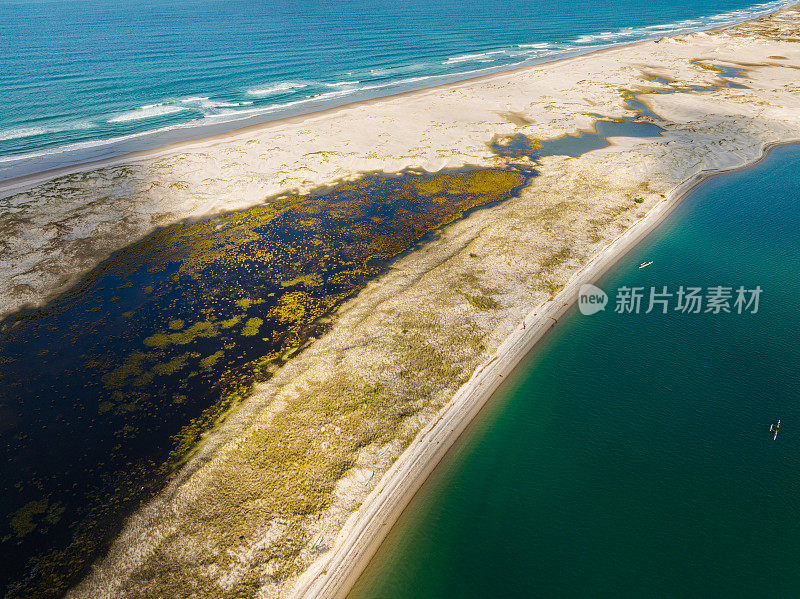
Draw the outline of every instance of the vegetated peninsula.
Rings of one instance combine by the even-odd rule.
[[[800,10],[793,8],[729,28],[656,40],[287,120],[64,173],[11,182],[5,189],[0,304],[6,317],[27,306],[40,319],[66,313],[51,309],[77,281],[100,290],[110,272],[136,273],[143,293],[166,299],[146,314],[154,329],[129,338],[132,347],[104,382],[122,395],[102,408],[109,417],[138,413],[126,394],[167,376],[183,384],[191,360],[194,381],[209,380],[220,365],[247,388],[201,421],[176,454],[166,487],[131,515],[108,551],[67,595],[71,597],[222,597],[335,596],[344,593],[411,494],[498,383],[571,301],[575,282],[597,275],[651,227],[702,177],[753,164],[770,145],[800,140]],[[61,508],[37,504],[17,516],[20,540]],[[176,290],[198,285],[197,297],[178,297]],[[216,273],[229,273],[223,283],[201,286]],[[80,313],[113,309],[99,300]],[[210,307],[198,302],[207,296],[220,298]],[[262,357],[245,353],[258,343]]]

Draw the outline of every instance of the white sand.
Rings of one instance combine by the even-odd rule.
[[[718,83],[713,72],[694,67],[690,61],[700,57],[715,61],[775,62],[766,57],[784,50],[758,40],[724,40],[717,34],[696,34],[607,50],[550,64],[493,75],[465,82],[358,104],[250,128],[233,133],[73,169],[73,174],[47,181],[47,173],[0,184],[0,318],[26,305],[37,305],[65,289],[104,258],[155,229],[180,220],[254,205],[277,193],[293,189],[306,190],[375,170],[394,172],[413,166],[431,171],[464,164],[489,165],[497,160],[486,145],[495,136],[522,132],[544,140],[592,127],[594,112],[617,118],[626,114],[620,91],[643,89],[643,74],[662,74],[690,84]],[[741,111],[742,117],[770,122],[792,121],[794,107],[788,102],[797,73],[789,68],[754,67],[753,73],[765,83],[754,89],[761,105],[750,100],[754,95],[735,92],[681,99],[679,107],[674,100],[654,98],[657,109],[676,111],[664,117],[692,121],[714,104],[713,117],[720,126],[730,126],[729,116]],[[730,133],[743,132],[741,127],[733,127]],[[792,55],[794,43],[784,53]]]

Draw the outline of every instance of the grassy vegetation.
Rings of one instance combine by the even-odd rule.
[[[271,541],[262,559],[269,564],[269,579],[280,581],[300,573],[307,565],[301,552],[311,541],[308,531],[318,514],[331,505],[337,481],[353,466],[361,449],[395,442],[395,451],[401,451],[414,435],[399,433],[408,418],[431,406],[431,400],[445,389],[455,389],[467,379],[472,367],[464,368],[464,356],[477,360],[483,350],[485,333],[468,324],[456,332],[454,347],[446,348],[435,342],[448,334],[433,314],[397,314],[397,319],[406,333],[399,333],[390,341],[401,368],[399,378],[387,379],[388,374],[375,371],[368,380],[343,367],[311,382],[268,422],[247,433],[227,456],[225,468],[237,473],[248,472],[248,477],[214,477],[210,492],[218,501],[192,503],[184,517],[202,529],[204,538],[213,540],[219,567],[235,569],[237,550],[269,529]],[[250,596],[263,582],[264,573],[257,569],[247,569],[225,590],[208,580],[183,576],[170,565],[175,555],[163,548],[161,558],[148,561],[149,566],[138,574],[145,580],[157,580],[159,592],[170,596],[231,597]],[[196,441],[187,430],[187,447]],[[207,424],[198,424],[197,432],[208,428]],[[182,537],[174,537],[174,543],[182,543]]]
[[[421,423],[447,400],[484,358],[495,324],[503,322],[509,289],[489,286],[487,273],[477,270],[456,276],[431,303],[458,300],[461,317],[452,321],[441,305],[386,314],[390,324],[368,340],[353,339],[353,347],[367,346],[363,354],[341,353],[363,363],[327,362],[311,375],[304,371],[279,390],[282,404],[270,417],[261,419],[207,467],[220,469],[202,479],[210,487],[197,490],[199,496],[215,500],[190,502],[180,516],[180,524],[136,573],[130,596],[252,597],[266,581],[285,581],[308,566],[309,532],[335,500],[336,483],[357,463],[362,452],[391,445],[392,457],[407,446]],[[189,423],[174,439],[174,449],[159,471],[166,474],[185,464],[204,435],[220,426],[234,406],[250,395],[256,382],[269,380],[279,366],[302,350],[310,334],[302,327],[333,311],[368,279],[381,271],[384,264],[427,233],[450,222],[476,206],[506,198],[527,180],[521,173],[500,169],[474,169],[455,172],[403,175],[403,185],[392,187],[385,202],[400,213],[395,223],[385,210],[364,211],[364,203],[379,184],[353,180],[336,187],[336,193],[353,193],[346,201],[335,195],[320,199],[288,195],[268,207],[258,207],[255,215],[239,214],[237,224],[212,243],[210,226],[194,232],[203,239],[179,254],[182,275],[200,276],[208,264],[218,268],[230,264],[231,247],[246,248],[260,238],[253,231],[289,214],[296,216],[292,231],[309,233],[335,222],[354,241],[352,253],[330,258],[341,238],[315,252],[314,264],[301,262],[313,243],[282,255],[278,246],[259,250],[260,263],[289,265],[275,276],[274,295],[244,289],[228,298],[235,311],[198,311],[197,318],[162,319],[143,345],[103,379],[108,388],[145,384],[164,374],[193,376],[213,371],[244,343],[268,337],[278,329],[288,331],[275,351],[247,364],[246,372],[221,400]],[[546,229],[553,246],[538,255],[529,297],[552,297],[564,287],[566,267],[585,258],[585,244],[603,241],[650,190],[645,188],[587,219],[587,206],[568,195],[540,205],[529,201],[531,226]],[[216,351],[195,352],[188,345],[204,338],[220,345]],[[325,296],[320,287],[349,283],[350,291]],[[583,223],[588,224],[588,239],[569,234]],[[470,264],[477,265],[490,254],[469,252]],[[213,564],[216,573],[197,576],[199,565]],[[177,243],[187,233],[173,230],[164,238]],[[177,406],[187,401],[186,394],[173,393],[170,400]],[[225,585],[219,586],[220,572],[237,572]],[[604,182],[584,182],[606,193]],[[126,409],[123,401],[102,410]],[[246,339],[229,340],[228,331]],[[31,518],[43,517],[36,505]],[[240,557],[246,551],[256,552],[256,557]],[[240,563],[260,565],[238,569]],[[18,522],[25,528],[25,513]]]

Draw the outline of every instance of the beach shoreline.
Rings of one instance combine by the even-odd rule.
[[[213,144],[239,141],[252,135],[267,132],[273,128],[326,116],[333,116],[339,112],[354,108],[379,104],[385,101],[410,97],[431,95],[441,90],[488,81],[537,68],[601,54],[621,48],[634,47],[667,37],[697,33],[708,33],[725,30],[739,24],[763,19],[792,5],[788,4],[745,19],[717,26],[694,29],[688,32],[659,35],[631,42],[618,42],[590,49],[566,52],[566,56],[557,55],[533,59],[524,65],[507,68],[499,67],[491,72],[424,87],[345,103],[288,116],[283,116],[198,137],[192,137],[147,149],[121,153],[110,157],[78,162],[66,166],[51,168],[9,178],[0,179],[0,198],[25,190],[52,179],[72,174],[155,159],[178,152],[205,148]]]
[[[576,303],[580,287],[585,284],[594,283],[614,268],[672,214],[689,194],[710,179],[750,169],[763,162],[775,148],[800,143],[799,139],[766,144],[758,158],[746,164],[700,172],[681,184],[644,217],[593,257],[554,298],[538,306],[528,313],[514,332],[506,338],[494,355],[477,369],[470,380],[460,388],[454,397],[419,434],[384,476],[359,509],[347,522],[327,559],[314,564],[299,580],[291,596],[296,599],[344,599],[370,562],[392,528],[416,494],[459,439],[476,420],[502,385],[513,378],[514,371],[533,350],[543,342],[562,316]]]
[[[607,46],[560,58],[547,59],[527,65],[462,79],[455,82],[444,83],[423,88],[384,95],[374,98],[355,101],[297,115],[279,118],[193,139],[175,142],[150,149],[123,153],[117,156],[82,162],[73,165],[39,171],[31,174],[0,180],[0,198],[22,191],[58,177],[100,169],[151,160],[179,152],[202,149],[221,143],[241,141],[255,134],[263,133],[286,124],[297,124],[323,117],[334,116],[349,109],[379,105],[383,102],[406,98],[424,97],[440,91],[493,80],[529,70],[533,68],[565,62],[578,58],[590,57],[623,47],[633,47],[653,41],[650,39]],[[729,26],[722,26],[702,31],[712,31],[724,29]]]

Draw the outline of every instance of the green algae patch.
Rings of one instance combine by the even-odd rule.
[[[290,287],[302,284],[305,286],[314,287],[321,285],[322,281],[318,273],[312,273],[307,275],[294,278],[281,283],[281,287]]]
[[[145,346],[162,348],[171,345],[186,345],[198,338],[211,337],[215,337],[220,334],[214,323],[210,321],[202,321],[194,324],[184,331],[172,333],[159,333],[145,338],[143,342]]]
[[[271,315],[277,318],[281,322],[288,322],[297,321],[302,318],[307,314],[311,300],[307,293],[298,291],[293,293],[288,294],[282,297],[278,305],[272,310]]]
[[[526,176],[517,171],[505,170],[475,169],[454,174],[445,174],[414,177],[412,181],[420,195],[427,197],[435,198],[437,202],[445,202],[449,200],[448,196],[454,194],[465,195],[494,195],[500,193],[507,193],[526,182]]]
[[[39,515],[46,513],[48,502],[45,500],[38,501],[32,501],[26,504],[15,513],[10,522],[11,527],[18,537],[23,537],[31,533],[37,528],[34,522],[34,518]]]
[[[153,374],[160,376],[171,375],[185,368],[190,355],[188,352],[174,357],[167,362],[153,365]]]
[[[146,338],[143,343],[149,347],[166,347],[172,343],[171,336],[168,334],[156,334]]]
[[[421,176],[412,178],[412,184],[414,184],[419,194],[425,196],[429,196],[441,193],[444,187],[444,176],[424,177]]]
[[[224,351],[220,350],[209,356],[200,360],[200,364],[203,370],[209,371],[213,369],[214,365],[224,356]]]
[[[244,314],[240,314],[232,317],[228,319],[224,320],[219,323],[221,329],[229,329],[233,327],[241,321],[245,316]]]
[[[24,537],[34,532],[40,524],[56,524],[60,520],[65,508],[59,503],[49,504],[48,500],[35,500],[29,502],[19,509],[12,517],[10,521],[10,526],[18,538]]]
[[[110,388],[115,388],[121,386],[126,379],[132,378],[140,376],[144,373],[143,365],[148,358],[147,354],[140,352],[133,352],[127,356],[124,363],[118,368],[103,375],[102,379],[106,386]]]
[[[255,317],[248,319],[240,334],[248,337],[256,335],[264,321],[261,318]]]

